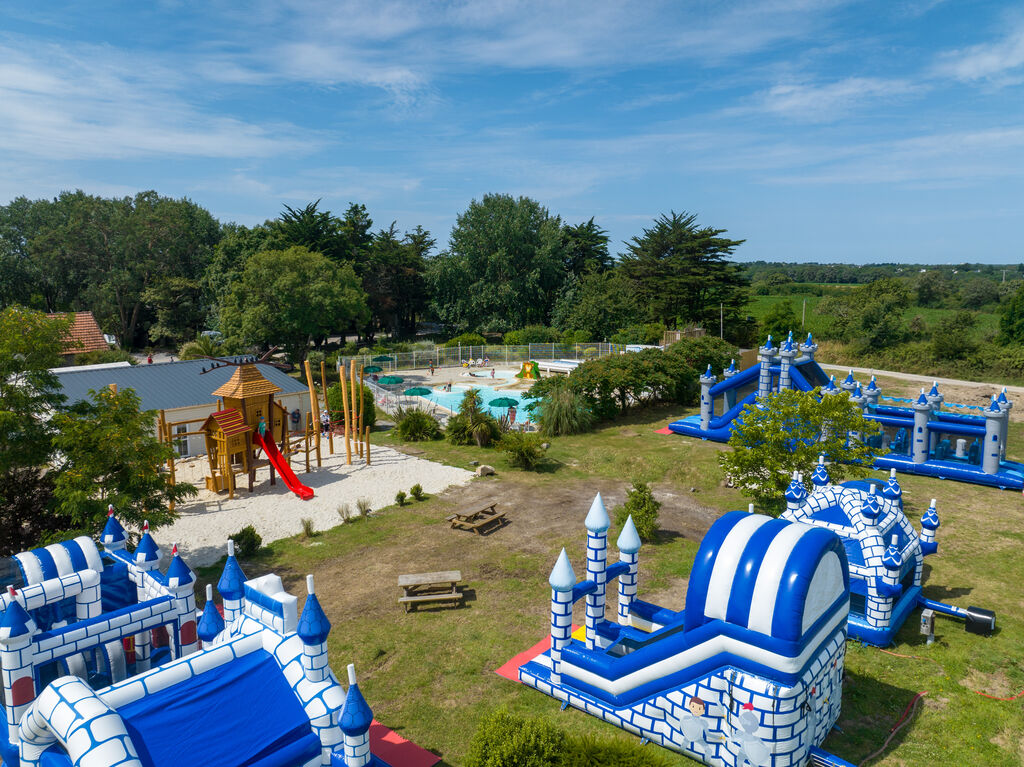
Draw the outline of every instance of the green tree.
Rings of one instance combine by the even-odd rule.
[[[459,412],[449,419],[446,429],[446,437],[451,444],[464,445],[474,442],[477,447],[485,447],[489,445],[500,437],[500,429],[496,420],[488,411],[484,411],[482,399],[478,389],[470,388],[464,394],[459,407]]]
[[[345,239],[341,229],[341,221],[327,211],[318,210],[320,199],[299,209],[284,205],[284,210],[277,220],[270,223],[266,246],[267,250],[284,250],[294,246],[304,247],[313,252],[319,253],[338,263],[349,259]]]
[[[1022,283],[1012,298],[1008,301],[1003,310],[1000,319],[1000,332],[997,340],[1004,345],[1024,343],[1024,283]]]
[[[270,235],[272,223],[250,227],[228,222],[221,227],[221,238],[215,247],[210,261],[205,269],[201,278],[205,297],[209,310],[207,321],[210,329],[219,329],[219,313],[221,305],[230,292],[231,286],[240,276],[249,258],[259,251],[269,249],[266,244]]]
[[[589,273],[606,271],[611,268],[612,262],[608,248],[609,239],[606,231],[596,224],[593,217],[587,221],[574,226],[566,224],[562,230],[562,254],[565,272],[578,276]]]
[[[835,483],[847,478],[866,476],[874,459],[874,452],[864,442],[847,436],[854,431],[864,437],[879,433],[879,424],[865,419],[862,412],[851,404],[847,393],[819,396],[819,390],[807,393],[787,389],[771,394],[757,404],[746,406],[732,431],[729,444],[733,449],[719,457],[721,468],[737,483],[744,494],[771,508],[779,508],[794,471],[802,473],[808,483],[820,454],[826,455],[832,463],[828,472]]]
[[[11,307],[0,311],[0,475],[6,475],[17,469],[26,468],[38,469],[46,465],[51,453],[50,443],[53,431],[52,413],[61,406],[64,399],[58,379],[48,369],[60,363],[64,337],[70,325],[70,319],[50,319],[43,313],[18,307]]]
[[[595,340],[607,340],[618,330],[634,323],[643,315],[637,302],[633,285],[619,270],[600,273],[586,273],[579,277],[569,276],[554,306],[551,323],[560,330],[582,330]]]
[[[1000,299],[999,292],[999,284],[990,278],[976,277],[965,282],[960,289],[960,305],[966,309],[979,310],[985,306],[998,303]]]
[[[733,240],[720,237],[726,230],[697,226],[695,214],[672,212],[656,219],[651,227],[643,230],[643,235],[632,238],[620,260],[625,275],[634,283],[638,301],[646,309],[650,319],[659,321],[674,329],[678,323],[693,323],[707,327],[717,324],[722,306],[727,324],[739,319],[747,300],[747,281],[740,267],[727,259],[744,240]]]
[[[556,293],[564,278],[561,244],[561,221],[530,198],[495,194],[473,202],[458,218],[450,237],[448,250],[430,260],[427,270],[427,284],[433,298],[432,305],[439,319],[456,330],[506,331],[532,324],[547,324]]]
[[[919,273],[914,282],[914,290],[917,305],[924,307],[941,307],[951,295],[952,290],[948,276],[943,272],[932,268]]]
[[[324,256],[296,246],[284,251],[263,251],[250,257],[222,307],[221,323],[225,333],[252,344],[281,346],[294,362],[305,360],[311,338],[345,327],[355,321],[364,322],[368,316],[366,297],[351,266],[338,266]]]
[[[781,301],[772,305],[762,320],[762,332],[766,335],[771,334],[778,341],[787,337],[790,331],[799,332],[800,322],[793,309],[791,302],[787,301]]]
[[[205,324],[207,316],[207,308],[204,301],[203,288],[200,280],[187,277],[162,277],[143,292],[142,299],[153,311],[155,315],[153,323],[148,330],[149,339],[155,343],[164,342],[177,346],[188,340],[193,339]]]
[[[631,489],[627,490],[627,496],[625,504],[614,509],[614,519],[617,526],[621,529],[631,515],[634,525],[641,540],[649,542],[656,539],[659,527],[659,511],[662,504],[654,499],[652,488],[647,484],[639,480],[633,480]]]
[[[978,342],[975,336],[975,330],[977,323],[977,317],[973,312],[961,310],[940,319],[933,328],[930,346],[932,354],[936,359],[945,360],[955,360],[969,358],[978,348]]]
[[[119,392],[104,389],[98,392],[90,392],[90,399],[76,403],[67,410],[54,416],[56,435],[53,443],[60,457],[54,491],[59,515],[70,528],[80,530],[99,530],[105,520],[108,504],[113,504],[121,522],[137,527],[147,520],[153,528],[169,523],[177,516],[167,508],[171,502],[179,502],[197,494],[196,488],[186,483],[169,484],[160,469],[173,454],[173,448],[157,439],[153,432],[155,411],[139,411],[140,400],[133,389],[125,389]]]

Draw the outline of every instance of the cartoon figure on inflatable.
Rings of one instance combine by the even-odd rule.
[[[608,515],[598,494],[587,516],[587,578],[578,582],[564,548],[551,574],[551,649],[520,665],[519,681],[561,701],[654,742],[716,767],[767,767],[806,764],[812,756],[823,764],[846,764],[818,748],[840,714],[849,596],[849,573],[846,550],[835,532],[798,522],[739,511],[726,514],[714,523],[700,545],[689,580],[684,610],[677,612],[636,598],[640,540],[630,517],[618,538],[619,562],[608,564]],[[585,600],[585,637],[573,638],[572,618],[573,604]],[[607,589],[617,581],[617,623],[605,619]]]

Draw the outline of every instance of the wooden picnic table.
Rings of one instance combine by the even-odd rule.
[[[398,576],[398,584],[404,591],[404,595],[398,599],[399,603],[404,605],[407,613],[415,605],[421,603],[450,601],[458,603],[463,602],[465,595],[458,589],[462,578],[461,572],[456,570],[425,573],[407,574]]]
[[[502,526],[508,522],[505,511],[496,511],[496,503],[491,503],[490,505],[476,511],[465,513],[455,513],[445,519],[450,522],[452,528],[472,531],[481,535],[485,529],[493,525]]]

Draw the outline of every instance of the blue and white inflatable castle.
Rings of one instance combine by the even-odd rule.
[[[976,607],[962,608],[924,598],[922,594],[923,557],[937,553],[936,532],[940,525],[935,498],[922,517],[920,535],[904,513],[902,490],[892,469],[888,481],[882,488],[876,483],[857,480],[833,485],[822,456],[811,478],[812,491],[806,488],[802,476],[795,474],[785,494],[787,506],[781,518],[830,530],[840,537],[846,551],[850,577],[849,636],[865,643],[883,647],[889,645],[912,611],[918,606],[964,620],[971,633],[990,633],[995,627],[995,613]]]
[[[814,357],[818,347],[809,333],[804,343],[796,343],[792,334],[779,346],[774,345],[771,335],[759,350],[759,362],[744,370],[736,369],[735,360],[719,379],[710,367],[700,378],[700,413],[668,424],[671,432],[721,442],[728,441],[735,423],[742,422],[744,407],[765,407],[764,400],[774,392],[788,388],[809,393],[820,392],[819,396],[848,394],[852,405],[881,427],[880,434],[868,438],[868,444],[877,450],[875,468],[994,486],[1003,489],[1024,489],[1024,464],[1006,459],[1009,418],[1014,403],[1008,399],[1005,387],[986,408],[946,403],[936,384],[913,400],[885,397],[873,376],[865,386],[856,380],[852,371],[839,383],[825,373]]]
[[[208,586],[204,611],[197,613],[194,595],[195,577],[174,548],[165,574],[158,569],[163,555],[147,528],[133,552],[127,549],[125,532],[111,512],[102,534],[103,553],[88,536],[18,554],[15,558],[21,577],[0,599],[0,658],[6,731],[0,741],[0,758],[7,767],[177,767],[184,765],[287,767],[386,765],[370,753],[369,734],[372,716],[349,665],[347,690],[336,680],[328,664],[326,639],[331,627],[314,593],[311,575],[301,616],[294,596],[285,592],[276,574],[247,581],[231,549],[218,588],[223,600],[223,617]]]
[[[711,765],[732,767],[805,765],[813,754],[826,763],[843,763],[818,749],[840,714],[850,579],[845,548],[836,534],[821,527],[739,511],[728,513],[715,522],[701,543],[689,580],[684,610],[676,612],[636,598],[640,541],[630,517],[618,538],[619,562],[607,564],[609,517],[598,494],[586,518],[587,540],[586,579],[578,582],[564,548],[551,574],[551,649],[519,667],[520,681],[572,706],[661,745]],[[585,640],[572,638],[573,604],[585,601]],[[611,582],[617,581],[616,621],[606,620],[606,595]]]

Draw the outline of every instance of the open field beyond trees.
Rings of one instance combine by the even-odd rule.
[[[402,447],[426,458],[466,468],[472,459],[495,466],[498,473],[424,502],[384,509],[371,517],[304,538],[280,540],[243,565],[250,578],[270,570],[279,573],[292,593],[301,593],[305,573],[316,574],[319,597],[334,626],[328,642],[336,674],[354,661],[367,699],[380,721],[442,756],[444,765],[461,766],[477,721],[498,706],[549,720],[578,733],[621,738],[632,737],[575,710],[560,711],[556,701],[495,675],[494,669],[548,635],[548,575],[562,545],[580,569],[585,545],[583,521],[595,492],[601,491],[609,510],[623,501],[631,478],[651,482],[661,506],[661,540],[640,550],[640,598],[681,609],[689,571],[702,535],[721,512],[746,506],[746,498],[722,484],[715,456],[724,446],[654,432],[684,414],[677,406],[620,419],[588,435],[552,439],[542,472],[512,470],[497,451],[432,442]],[[935,496],[942,521],[939,552],[926,563],[924,594],[931,598],[996,610],[999,630],[991,639],[968,634],[957,621],[938,619],[936,644],[927,647],[914,619],[907,622],[890,654],[853,643],[848,647],[842,718],[824,747],[857,765],[880,746],[915,694],[926,690],[923,709],[873,765],[1019,765],[1024,759],[1024,721],[1020,701],[1004,702],[982,697],[976,691],[1007,698],[1024,688],[1024,595],[1024,559],[1017,554],[1024,539],[1024,508],[1019,495],[988,488],[901,475],[907,513],[915,523]],[[397,602],[399,573],[461,569],[469,591],[466,606],[405,613]],[[447,514],[495,500],[512,523],[484,537],[449,529]],[[1011,432],[1010,455],[1024,454],[1020,428]],[[216,581],[218,566],[200,570],[203,581]],[[673,764],[694,764],[683,756],[669,755]],[[378,433],[378,442],[396,444],[390,435]]]

